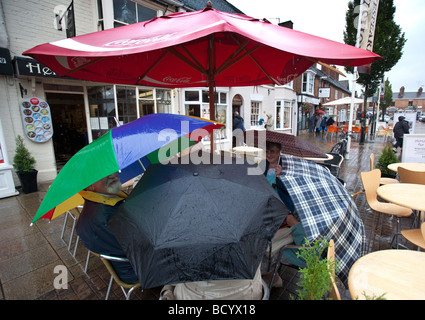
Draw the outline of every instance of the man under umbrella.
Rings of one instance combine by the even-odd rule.
[[[126,254],[107,225],[107,223],[117,210],[123,201],[128,195],[122,191],[122,185],[116,172],[101,179],[79,193],[85,200],[84,207],[77,222],[76,229],[77,233],[86,247],[91,251],[98,254],[103,254],[121,258],[125,258]],[[127,283],[137,283],[138,279],[130,263],[126,262],[110,261],[120,279]]]

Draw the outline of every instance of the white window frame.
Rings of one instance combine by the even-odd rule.
[[[122,22],[117,20],[114,20],[114,15],[113,0],[102,0],[103,25],[104,30],[114,28],[114,24],[115,22],[119,22],[120,24],[125,25],[126,24]],[[162,10],[164,9],[159,6],[149,5],[149,4],[145,2],[132,0],[127,0],[129,1],[153,10],[157,12],[157,16],[163,15],[162,14]],[[97,16],[98,20],[98,24],[102,21]],[[137,13],[137,8],[136,11]]]
[[[288,130],[292,129],[292,112],[293,106],[291,100],[283,99],[279,100],[275,100],[275,129],[278,130]],[[286,119],[285,115],[287,115]]]
[[[309,71],[304,72],[302,76],[302,84],[301,82],[302,88],[302,93],[306,93],[312,95],[314,94],[315,77],[315,73],[313,71],[307,70]],[[305,84],[305,89],[304,86],[304,82]]]
[[[251,126],[258,126],[259,116],[261,112],[261,101],[256,101],[252,100],[251,103],[251,115],[250,122]],[[255,111],[254,109],[255,107]]]
[[[208,88],[186,88],[182,90],[182,108],[183,106],[182,114],[188,115],[186,111],[186,106],[193,105],[200,105],[200,117],[202,118],[211,119],[210,114],[209,106],[209,102],[203,101],[203,94],[209,95]],[[229,90],[225,88],[216,88],[215,92],[218,99],[218,101],[215,101],[215,111],[217,111],[224,108],[227,111],[225,112],[226,118],[226,125],[223,129],[219,130],[215,130],[215,139],[220,140],[226,141],[230,139],[231,135],[232,125],[232,118],[231,109],[228,102],[229,100]],[[198,92],[199,101],[186,101],[185,99],[187,91]],[[216,121],[219,121],[218,117],[216,117]],[[221,96],[225,93],[225,97]]]

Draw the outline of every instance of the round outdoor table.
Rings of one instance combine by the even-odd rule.
[[[261,162],[265,157],[265,152],[263,149],[255,147],[245,146],[240,146],[232,148],[232,152],[238,157],[249,157],[257,163]]]
[[[398,183],[394,184],[389,184],[378,187],[377,192],[378,196],[385,200],[401,206],[410,208],[414,210],[425,211],[425,185],[402,183]]]
[[[392,249],[373,252],[366,255],[357,260],[350,269],[348,280],[349,291],[353,300],[356,299],[377,298],[384,294],[383,298],[389,300],[420,300],[425,299],[425,273],[423,268],[425,264],[425,253],[411,250],[399,250]]]
[[[241,153],[254,155],[258,156],[258,155],[262,156],[265,153],[263,149],[255,147],[245,146],[243,146],[233,147],[232,151],[236,153]]]
[[[320,158],[308,157],[304,157],[301,159],[312,161],[319,162],[323,162],[328,160],[332,160],[333,159],[333,155],[326,153],[327,158]]]
[[[393,163],[388,165],[387,168],[395,172],[399,171],[398,170],[398,167],[401,166],[407,169],[415,171],[425,171],[425,163],[413,163],[404,162],[400,163]]]

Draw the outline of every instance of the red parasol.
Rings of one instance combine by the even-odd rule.
[[[209,87],[212,98],[214,86],[250,86],[264,84],[282,85],[295,79],[316,62],[348,66],[358,66],[372,63],[381,57],[369,51],[272,24],[265,20],[256,19],[240,14],[233,14],[219,11],[209,7],[202,10],[193,12],[178,12],[147,21],[39,45],[22,53],[36,59],[50,68],[59,75],[86,80],[110,83],[140,85],[174,88],[191,87]],[[214,102],[210,99],[210,118],[215,121]]]

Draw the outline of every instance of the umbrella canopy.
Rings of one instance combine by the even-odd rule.
[[[212,98],[214,86],[250,86],[264,84],[273,84],[282,85],[293,80],[318,61],[330,64],[349,66],[357,66],[372,63],[381,57],[369,51],[275,25],[265,20],[260,20],[240,14],[231,14],[208,7],[202,10],[193,12],[178,12],[147,21],[61,40],[37,46],[22,53],[36,59],[50,68],[58,75],[87,80],[111,83],[155,86],[172,88],[208,86]],[[211,119],[215,119],[213,99],[210,99],[210,111]]]
[[[350,97],[346,97],[336,100],[324,104],[322,105],[327,106],[344,105],[351,104],[352,98]],[[364,101],[362,99],[354,98],[354,104],[362,104]]]
[[[263,175],[248,175],[248,170],[251,166],[244,162],[236,164],[236,158],[218,158],[209,164],[194,164],[182,158],[181,162],[190,164],[150,165],[130,195],[111,219],[108,224],[125,251],[144,289],[170,284],[194,281],[229,279],[253,279],[269,243],[285,217],[288,211]]]
[[[224,125],[200,118],[171,114],[150,114],[119,127],[113,128],[106,134],[88,145],[76,153],[61,170],[53,182],[41,204],[33,220],[33,223],[40,218],[52,219],[83,202],[81,197],[75,194],[108,175],[118,172],[121,182],[125,182],[142,173],[149,164],[162,162],[186,148],[199,142],[202,138]]]
[[[325,114],[326,112],[322,110],[317,110],[316,109],[315,114]]]
[[[366,253],[366,237],[363,222],[354,201],[342,184],[324,168],[316,163],[288,156],[282,156],[282,173],[280,177],[288,192],[294,204],[305,232],[307,240],[311,242],[321,237],[325,237],[327,241],[334,240],[339,269],[338,274],[339,278],[346,284],[351,266],[357,259]]]
[[[288,134],[275,131],[265,130],[248,130],[245,132],[246,144],[249,146],[254,147],[265,148],[265,141],[274,142],[281,144],[281,152],[285,154],[293,155],[301,158],[308,157],[308,158],[327,159],[328,157],[325,153],[321,151],[318,147],[299,138],[293,135]]]
[[[209,86],[209,80],[214,80],[215,86],[249,86],[261,84],[283,84],[294,79],[319,60],[324,63],[351,66],[369,64],[381,57],[372,52],[271,24],[267,21],[255,19],[241,14],[232,14],[209,8],[193,12],[178,12],[143,22],[43,44],[24,52],[46,65],[59,75],[94,81],[125,84],[137,84],[175,88],[180,87]]]

